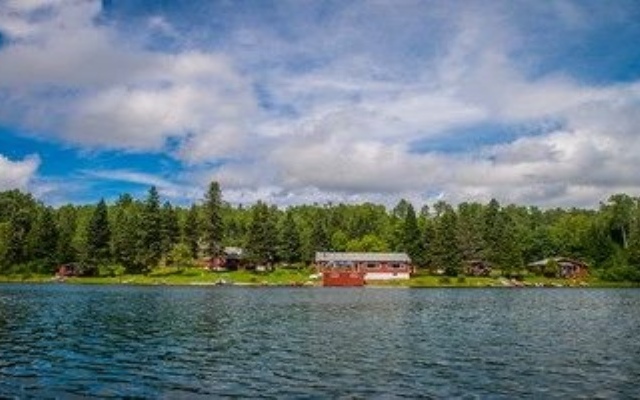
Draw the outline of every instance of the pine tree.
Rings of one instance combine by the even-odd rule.
[[[161,249],[163,257],[167,257],[175,245],[179,242],[180,236],[180,231],[177,212],[168,201],[163,204],[161,211],[161,232],[162,236],[161,245],[162,249]]]
[[[75,207],[69,205],[59,208],[57,215],[57,223],[59,232],[56,249],[58,263],[67,263],[75,261],[79,258],[73,245],[73,240],[77,226],[77,213]]]
[[[427,267],[431,268],[436,266],[437,261],[435,251],[436,225],[435,221],[432,219],[427,219],[425,222],[425,226],[423,234],[422,245],[424,249],[424,263]]]
[[[287,211],[284,216],[281,226],[279,237],[280,246],[279,257],[284,261],[288,263],[293,263],[301,261],[302,257],[302,245],[299,230],[293,217],[293,213],[291,211]]]
[[[160,202],[159,195],[154,185],[149,190],[148,195],[142,207],[140,226],[140,239],[138,249],[139,262],[142,266],[144,272],[151,270],[157,266],[162,256],[162,220],[160,210]]]
[[[486,246],[485,251],[485,258],[492,264],[498,264],[500,260],[500,245],[502,232],[501,231],[502,227],[500,225],[500,206],[497,200],[492,199],[485,210],[484,217],[484,233],[483,238]]]
[[[435,260],[438,267],[443,269],[445,274],[451,276],[456,276],[461,272],[462,266],[462,261],[460,252],[458,247],[457,236],[457,217],[455,212],[448,204],[440,211],[440,217],[437,219],[436,232],[433,245],[433,251]]]
[[[504,210],[499,215],[499,225],[500,229],[499,234],[498,251],[496,255],[497,265],[501,268],[503,275],[510,275],[520,270],[522,266],[522,254],[514,221]]]
[[[110,239],[111,233],[109,224],[107,207],[104,199],[101,199],[94,210],[87,228],[87,257],[90,262],[99,264],[107,262],[110,257]]]
[[[41,272],[50,272],[57,261],[57,253],[58,231],[53,210],[49,207],[43,207],[39,212],[33,228],[29,234],[30,259],[38,261],[40,266],[44,268]]]
[[[184,242],[189,248],[192,259],[197,259],[199,255],[199,227],[198,208],[194,203],[190,208],[187,214],[184,229]]]
[[[460,249],[464,261],[478,260],[482,260],[485,247],[483,235],[483,230],[484,226],[483,219],[483,206],[478,203],[461,203],[458,207],[458,229],[457,236]]]
[[[214,257],[220,255],[222,251],[222,245],[224,230],[222,211],[222,203],[220,187],[218,183],[214,181],[210,183],[207,193],[205,196],[205,201],[203,206],[204,210],[204,222],[202,227],[204,235],[204,242],[207,249],[207,253],[210,257]]]
[[[271,263],[275,260],[277,243],[276,228],[268,205],[260,201],[252,207],[251,214],[251,221],[247,244],[247,249],[251,259],[255,262],[262,264],[265,263]]]
[[[313,222],[311,236],[311,243],[313,252],[318,252],[327,251],[331,250],[331,243],[330,238],[327,227],[326,218],[323,210],[319,209],[316,213]]]
[[[139,254],[141,250],[141,223],[140,206],[129,194],[123,194],[117,201],[114,207],[114,223],[112,233],[112,242],[115,261],[123,266],[128,273],[138,273],[143,271],[144,264],[141,261]]]
[[[406,251],[414,263],[418,265],[424,265],[425,260],[424,251],[424,247],[422,242],[421,233],[419,228],[415,211],[411,203],[407,203],[406,210],[402,227],[402,250]]]

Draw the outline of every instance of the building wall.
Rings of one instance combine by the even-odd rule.
[[[364,286],[364,279],[363,274],[355,272],[342,272],[335,271],[331,272],[323,272],[323,286]]]
[[[406,279],[410,279],[410,272],[366,272],[364,279],[368,281],[371,280],[385,280]]]

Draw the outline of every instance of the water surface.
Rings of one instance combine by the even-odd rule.
[[[138,287],[51,285],[0,285],[0,396],[34,397],[97,397],[192,398],[230,397],[267,398],[441,398],[446,397],[513,398],[633,398],[640,394],[636,384],[640,375],[640,289],[444,289],[302,288]]]

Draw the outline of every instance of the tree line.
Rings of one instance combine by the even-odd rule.
[[[527,263],[554,256],[572,257],[588,263],[603,279],[640,281],[640,198],[617,194],[602,202],[598,209],[559,208],[548,209],[510,204],[467,202],[455,205],[442,201],[416,209],[413,204],[403,199],[390,209],[378,204],[317,204],[292,206],[285,209],[259,201],[251,206],[233,205],[223,201],[218,183],[211,182],[203,200],[186,207],[174,205],[161,199],[156,187],[150,188],[145,198],[137,199],[123,193],[112,205],[102,201],[92,205],[65,205],[55,208],[38,201],[30,194],[15,190],[0,192],[0,273],[52,273],[59,264],[75,262],[98,266],[110,272],[146,273],[162,265],[188,266],[203,258],[221,255],[224,247],[232,246],[244,248],[249,261],[259,264],[302,265],[312,262],[316,251],[407,252],[419,268],[438,270],[453,276],[463,273],[465,262],[482,259],[506,275],[520,271]]]

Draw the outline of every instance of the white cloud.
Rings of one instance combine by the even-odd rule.
[[[84,171],[84,175],[88,177],[97,178],[102,180],[126,182],[137,184],[149,187],[154,185],[161,195],[174,199],[195,199],[200,196],[202,190],[187,184],[177,183],[172,180],[152,174],[129,170],[92,170],[88,171]]]
[[[9,2],[8,12],[0,13],[0,28],[11,40],[0,52],[0,121],[22,124],[83,148],[103,148],[142,152],[167,152],[180,160],[185,171],[178,181],[202,185],[212,178],[220,181],[230,198],[240,201],[268,198],[281,203],[332,200],[355,201],[371,199],[393,204],[399,196],[415,199],[486,200],[494,196],[504,201],[553,205],[592,205],[615,190],[640,193],[640,180],[633,169],[640,159],[640,83],[588,85],[566,72],[535,73],[536,55],[522,55],[534,38],[524,36],[511,8],[505,4],[443,3],[422,12],[420,3],[403,2],[392,7],[382,3],[355,3],[328,14],[320,25],[305,10],[287,19],[287,35],[261,25],[241,24],[218,50],[196,45],[171,54],[145,49],[138,41],[125,39],[108,24],[94,23],[100,7],[98,2],[44,1]],[[415,152],[413,142],[435,140],[456,142],[456,133],[480,124],[486,126],[541,125],[536,135],[525,133],[493,145],[470,145],[462,152]],[[128,170],[93,173],[94,178],[154,184],[177,196],[187,185]],[[590,17],[579,7],[554,2],[559,22],[571,30],[588,31]],[[153,16],[143,25],[177,39],[182,33],[164,16]],[[44,7],[50,10],[46,18],[30,19],[31,11]],[[535,15],[550,13],[530,5]],[[549,131],[548,120],[558,125]]]
[[[35,155],[28,156],[21,160],[14,161],[0,154],[0,190],[20,189],[25,190],[29,188],[30,184],[34,178],[40,164],[40,158]]]
[[[249,81],[236,71],[230,60],[222,55],[192,51],[169,54],[148,51],[136,46],[135,42],[128,44],[106,25],[95,25],[94,18],[99,11],[99,2],[71,1],[51,3],[52,10],[47,18],[35,22],[29,17],[31,8],[12,12],[0,20],[0,30],[12,24],[22,24],[28,28],[10,30],[11,44],[0,49],[0,94],[6,94],[4,111],[0,111],[0,119],[21,124],[46,134],[51,134],[82,147],[120,149],[128,151],[166,151],[168,139],[175,139],[179,145],[175,155],[188,162],[208,161],[242,148],[247,134],[247,125],[256,109]],[[167,27],[162,20],[153,19],[150,23],[155,27]]]

